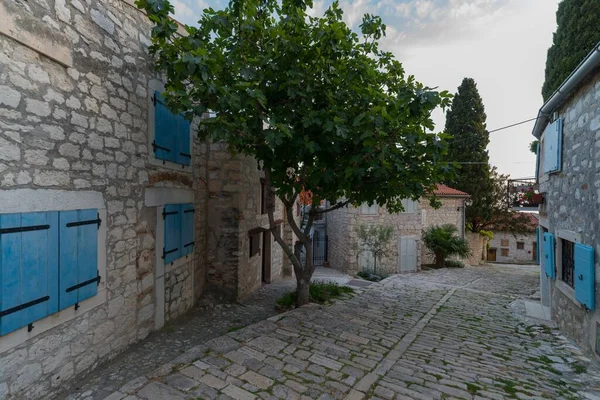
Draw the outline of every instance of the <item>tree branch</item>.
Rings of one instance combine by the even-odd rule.
[[[325,210],[319,210],[315,211],[315,214],[324,214],[341,208],[346,206],[351,202],[348,200],[343,202],[338,202],[336,205]]]

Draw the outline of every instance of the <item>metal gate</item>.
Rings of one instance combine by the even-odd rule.
[[[313,233],[313,240],[312,244],[313,252],[312,258],[314,266],[323,266],[325,261],[327,261],[327,252],[328,238],[324,231],[316,230]],[[304,263],[305,262],[306,252],[303,246],[301,257],[301,262]]]

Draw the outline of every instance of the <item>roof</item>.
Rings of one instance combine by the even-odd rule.
[[[547,124],[552,121],[552,113],[563,104],[587,77],[600,66],[600,41],[586,57],[567,78],[544,104],[540,109],[532,133],[536,138],[540,138]]]
[[[515,211],[513,215],[516,219],[517,215],[520,219],[523,216],[527,217],[530,232],[534,232],[538,226],[539,225],[538,214],[534,213],[520,212]],[[492,228],[492,231],[504,231],[503,227],[499,226]]]
[[[434,189],[434,194],[438,196],[457,197],[469,197],[469,194],[466,193],[443,184],[437,184],[436,189]]]

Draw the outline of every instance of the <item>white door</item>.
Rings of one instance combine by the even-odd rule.
[[[406,237],[401,237],[398,243],[398,263],[399,261],[398,270],[400,272],[415,272],[417,269],[417,244],[415,236],[408,236]]]
[[[375,261],[372,251],[367,250],[363,247],[359,247],[359,254],[358,259],[359,267],[360,271],[370,272],[374,272],[374,267]]]

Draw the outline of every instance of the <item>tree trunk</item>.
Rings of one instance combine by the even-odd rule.
[[[297,292],[296,306],[299,307],[309,303],[310,299],[309,289],[310,285],[310,277],[307,278],[303,276],[297,276],[297,289],[296,294]]]

